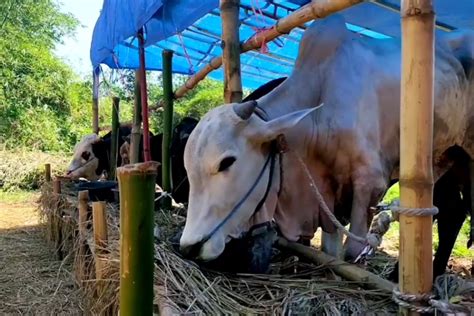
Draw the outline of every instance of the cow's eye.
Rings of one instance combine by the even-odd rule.
[[[221,172],[227,170],[236,160],[236,158],[234,157],[227,157],[223,159],[220,164],[219,167],[218,171]]]
[[[86,151],[84,151],[84,153],[83,151],[81,155],[82,159],[83,159],[87,161],[89,160],[90,156],[90,152]]]

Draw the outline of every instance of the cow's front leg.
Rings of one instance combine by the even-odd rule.
[[[367,170],[356,172],[353,177],[353,199],[351,211],[350,232],[360,237],[365,238],[367,235],[373,216],[370,207],[376,205],[383,196],[386,189],[386,183],[381,172],[371,172]],[[345,241],[345,261],[354,261],[362,251],[366,244],[349,237]]]

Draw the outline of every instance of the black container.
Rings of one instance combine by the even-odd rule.
[[[93,181],[89,182],[83,182],[76,185],[76,188],[78,191],[87,190],[89,191],[89,197],[90,201],[106,201],[111,203],[116,202],[116,195],[113,189],[116,189],[118,187],[118,183],[115,181]]]

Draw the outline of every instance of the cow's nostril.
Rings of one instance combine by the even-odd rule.
[[[199,254],[202,246],[202,243],[198,242],[198,243],[183,246],[182,244],[180,247],[180,251],[184,257],[191,259],[197,258]]]

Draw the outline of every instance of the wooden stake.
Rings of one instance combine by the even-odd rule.
[[[281,248],[292,251],[311,260],[316,264],[328,266],[337,274],[347,280],[359,282],[362,284],[366,284],[368,287],[383,290],[391,293],[395,285],[393,283],[378,276],[370,272],[356,266],[335,258],[329,255],[310,247],[305,246],[301,244],[289,241],[283,238],[278,238],[277,245]]]
[[[45,181],[47,182],[51,182],[51,164],[47,163],[46,165],[45,163]]]
[[[100,68],[96,68],[93,72],[93,97],[92,108],[93,112],[92,125],[93,133],[98,134],[99,132],[99,80]]]
[[[434,14],[431,0],[403,0],[401,9],[402,29],[402,54],[400,148],[400,188],[401,206],[411,208],[425,208],[433,206],[433,183],[432,160],[433,125],[434,67]],[[400,288],[402,293],[418,294],[430,292],[432,287],[432,216],[416,217],[407,216],[400,214]],[[403,314],[415,314],[404,310]]]
[[[153,311],[154,238],[154,203],[155,183],[159,162],[146,162],[117,168],[120,194],[120,295],[120,315],[152,315]]]
[[[139,162],[140,153],[139,149],[140,141],[140,134],[142,118],[141,117],[141,110],[142,108],[141,103],[141,99],[139,77],[139,71],[135,71],[135,83],[134,90],[135,94],[134,103],[134,108],[132,128],[130,143],[130,163],[133,164]]]
[[[162,52],[163,64],[163,78],[164,108],[163,117],[164,123],[162,149],[162,183],[164,192],[172,193],[172,176],[170,152],[171,145],[172,131],[173,107],[172,75],[172,64],[173,52],[169,50],[165,50]],[[164,209],[171,209],[171,198],[166,196],[162,203]]]
[[[96,254],[95,258],[96,268],[96,279],[98,280],[102,279],[103,266],[102,254],[106,253],[107,239],[107,231],[106,208],[106,203],[102,201],[94,202],[92,205],[93,209],[93,229],[95,245],[95,250]]]
[[[57,194],[57,195],[61,194],[61,181],[57,179],[54,179],[53,184],[53,193]]]
[[[79,254],[77,260],[78,264],[77,264],[75,269],[76,277],[79,282],[85,281],[88,277],[88,267],[86,258],[87,254],[87,225],[88,209],[88,205],[89,195],[87,190],[79,191],[78,196],[78,202],[79,218],[78,222],[79,240]]]
[[[239,8],[240,0],[220,0],[220,7],[222,23],[222,45],[223,53],[222,60],[224,68],[224,99],[226,103],[242,102],[242,91],[240,63],[239,18]]]
[[[277,21],[273,27],[257,33],[242,45],[240,53],[260,48],[263,43],[270,42],[282,35],[287,34],[293,29],[301,25],[314,19],[321,19],[331,14],[346,9],[363,1],[361,0],[334,0],[330,1],[324,0],[312,0],[311,2],[283,18]],[[192,76],[180,87],[175,92],[175,99],[183,97],[186,93],[190,91],[212,71],[219,68],[222,64],[222,56],[214,58],[204,67],[198,72]]]
[[[141,104],[142,108],[143,132],[143,149],[144,161],[151,161],[150,147],[149,132],[148,107],[148,102],[147,87],[146,74],[145,55],[144,40],[144,36],[143,29],[140,29],[137,36],[139,44],[139,59],[140,63],[139,74]]]
[[[118,149],[119,125],[119,109],[120,99],[117,97],[112,97],[112,129],[111,134],[110,167],[110,171],[108,175],[108,180],[115,180],[116,176]]]

